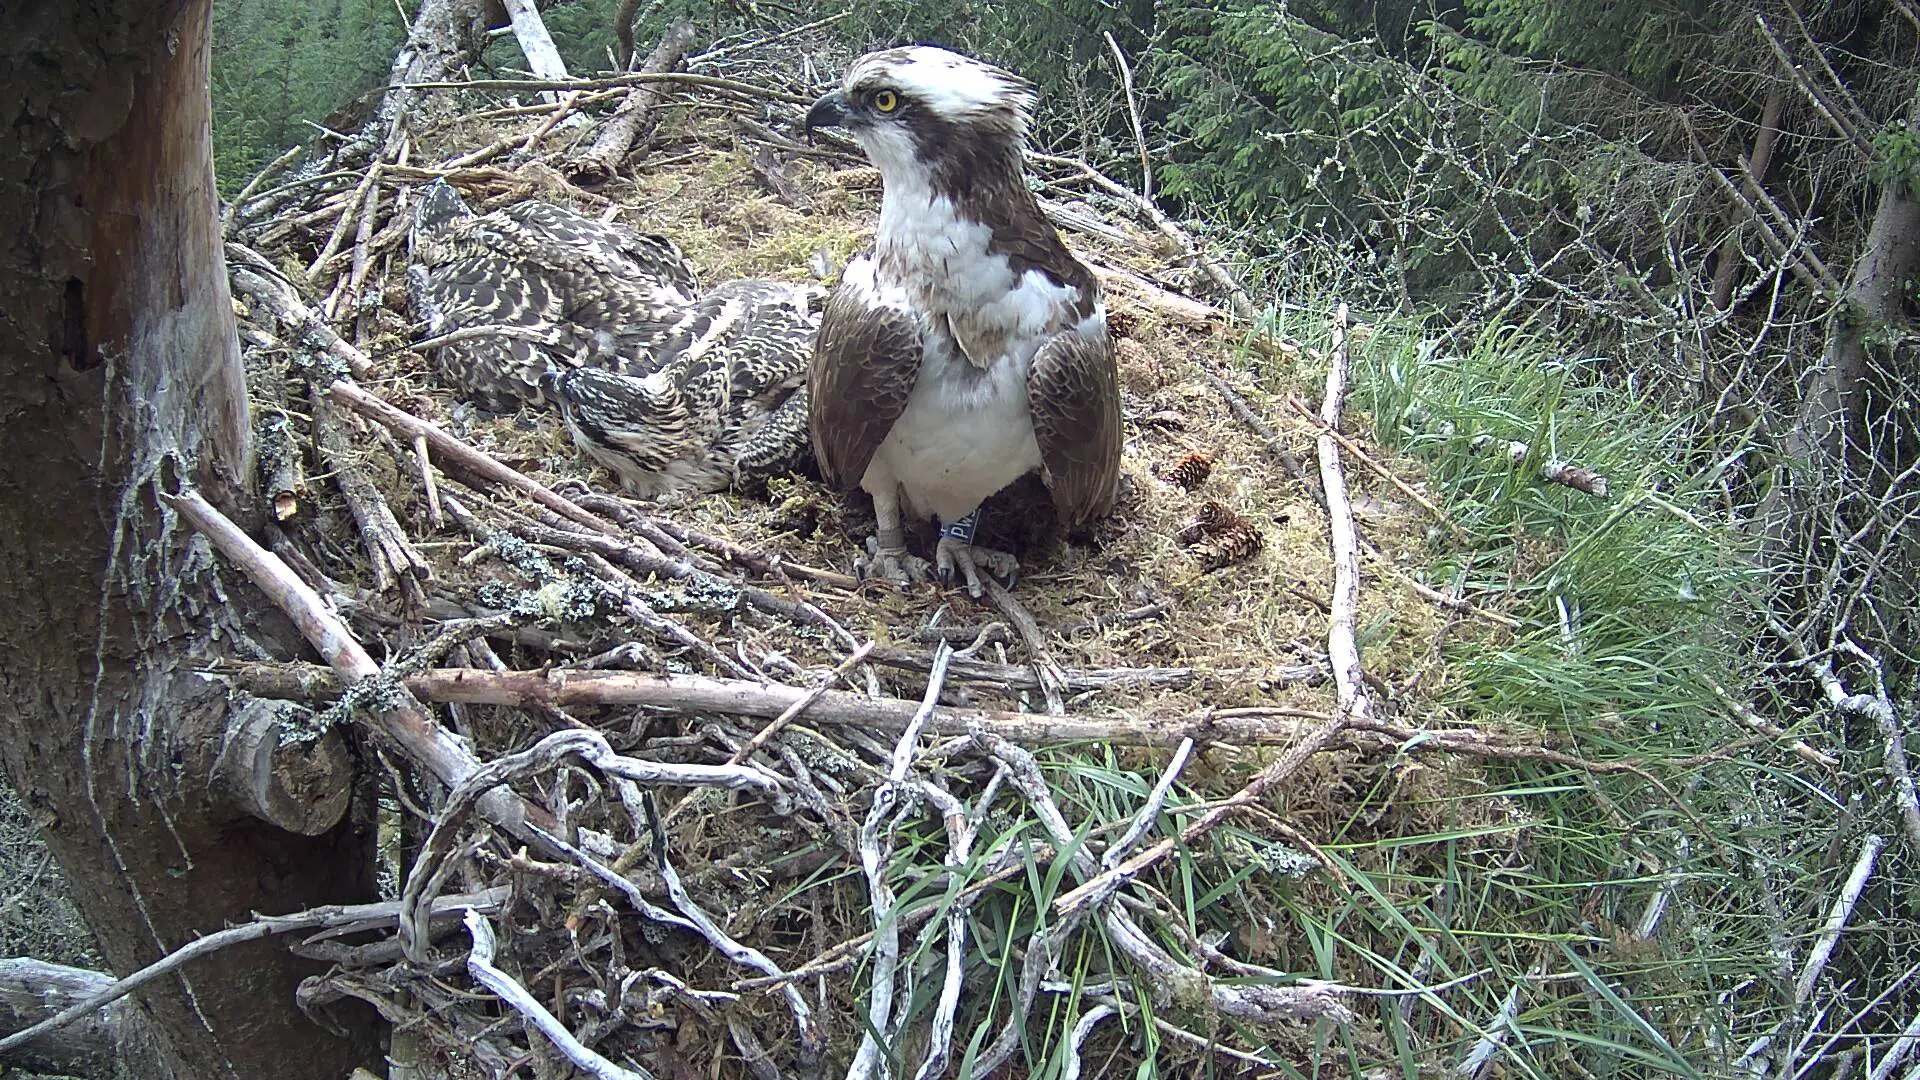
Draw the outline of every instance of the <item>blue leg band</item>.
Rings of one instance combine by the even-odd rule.
[[[978,527],[979,511],[977,508],[957,521],[943,524],[940,531],[942,536],[955,540],[961,543],[971,545]]]

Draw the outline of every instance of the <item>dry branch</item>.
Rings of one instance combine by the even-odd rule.
[[[130,1044],[152,1040],[141,1012],[132,1002],[118,1001],[90,1009],[59,1029],[48,1028],[28,1043],[14,1048],[0,1057],[6,1064],[34,1071],[65,1075],[105,1077],[119,1075],[118,1067],[147,1056]],[[114,983],[110,974],[25,958],[0,959],[0,1030],[16,1033],[98,997]]]
[[[1264,794],[1289,777],[1314,756],[1334,744],[1350,721],[1372,718],[1371,702],[1365,690],[1354,630],[1358,599],[1357,551],[1351,514],[1337,448],[1325,433],[1319,438],[1319,453],[1335,570],[1335,583],[1328,635],[1328,655],[1337,685],[1337,709],[1316,728],[1295,739],[1273,763],[1260,771],[1235,795],[1219,803],[1188,825],[1178,838],[1168,838],[1059,897],[1052,907],[1057,916],[1078,909],[1125,880],[1129,881],[1207,834],[1233,813],[1258,804]],[[1347,372],[1347,309],[1342,303],[1335,314],[1334,345],[1321,417],[1331,429],[1339,425]]]
[[[613,179],[647,121],[654,106],[663,94],[657,84],[641,84],[630,90],[619,106],[603,125],[589,148],[565,163],[565,171],[575,183],[590,187],[601,185]],[[640,68],[643,74],[665,74],[679,67],[694,38],[694,27],[689,20],[681,19],[671,25]]]
[[[408,691],[425,701],[533,707],[639,706],[689,714],[716,714],[775,718],[815,691],[777,684],[696,676],[574,669],[499,672],[469,668],[441,668],[419,672],[400,680]],[[1023,745],[1102,741],[1121,745],[1175,747],[1184,739],[1233,745],[1270,745],[1291,743],[1297,725],[1275,726],[1278,719],[1326,720],[1326,715],[1282,706],[1210,710],[1182,717],[1106,718],[1043,715],[942,706],[932,713],[931,733],[963,736],[973,725]],[[256,696],[325,701],[341,694],[339,684],[317,665],[246,663],[221,667],[217,673]],[[912,701],[825,689],[807,711],[811,723],[860,726],[898,732],[919,707]]]
[[[516,40],[528,62],[529,69],[537,78],[566,80],[569,76],[562,58],[540,15],[534,0],[501,0],[507,11]],[[550,94],[545,97],[550,102],[556,99]]]
[[[1224,400],[1237,419],[1260,438],[1272,458],[1278,462],[1291,478],[1304,479],[1306,474],[1302,463],[1285,444],[1274,430],[1222,376],[1196,360],[1194,365],[1200,372],[1203,378]]]
[[[496,945],[495,933],[487,919],[476,910],[469,908],[463,914],[472,942],[466,966],[474,980],[524,1017],[578,1069],[597,1080],[653,1080],[648,1073],[620,1067],[583,1044],[527,990],[493,963]]]
[[[184,945],[134,973],[93,990],[85,998],[34,1026],[0,1039],[0,1055],[64,1027],[124,997],[146,984],[168,975],[197,958],[237,945],[269,937],[332,927],[351,926],[369,928],[395,923],[401,915],[401,902],[394,900],[358,905],[329,905],[281,916],[256,916],[254,921],[206,935]],[[458,913],[477,909],[496,910],[508,895],[508,888],[498,887],[474,894],[446,897],[432,906],[432,919],[448,919]]]
[[[325,322],[302,301],[292,287],[283,281],[264,258],[235,244],[228,244],[231,277],[235,290],[258,301],[294,333],[301,344],[341,361],[359,379],[373,375],[373,365],[365,353],[341,339]]]
[[[424,584],[432,579],[432,567],[420,556],[380,492],[362,470],[351,449],[351,441],[343,430],[344,419],[327,399],[317,393],[313,397],[312,412],[315,443],[360,530],[370,558],[377,591],[384,592],[399,588],[411,604],[424,599]]]
[[[1146,198],[1077,159],[1034,153],[1031,159],[1074,171],[1108,194],[1132,207],[1160,233],[1177,246],[1227,298],[1234,315],[1248,323],[1258,323],[1260,311],[1228,270],[1210,255],[1182,228],[1158,208],[1150,198]]]
[[[315,591],[276,556],[261,547],[195,491],[167,497],[167,503],[247,575],[294,623],[340,678],[351,684],[382,681],[381,669]],[[413,761],[419,763],[449,789],[456,786],[480,766],[469,747],[429,719],[403,689],[395,687],[392,694],[376,695],[353,717]],[[483,807],[491,820],[513,831],[529,820],[546,821],[545,812],[503,792]]]

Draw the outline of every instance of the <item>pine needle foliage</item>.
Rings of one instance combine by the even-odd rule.
[[[333,116],[364,92],[382,85],[411,15],[389,0],[317,0],[295,3],[284,0],[219,0],[213,7],[213,133],[216,175],[222,192],[230,195],[267,161],[290,145],[310,141],[320,133],[312,124],[349,134],[359,126],[352,111]]]

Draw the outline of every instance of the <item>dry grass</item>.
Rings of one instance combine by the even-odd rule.
[[[1023,559],[1020,597],[1045,627],[1072,628],[1056,645],[1058,662],[1074,667],[1179,666],[1232,674],[1200,693],[1108,694],[1090,705],[1162,715],[1276,699],[1259,688],[1259,669],[1323,652],[1331,569],[1323,517],[1310,487],[1286,474],[1199,373],[1235,371],[1240,346],[1228,330],[1200,331],[1117,295],[1110,303],[1140,348],[1122,348],[1126,486],[1120,510],[1081,544],[1014,523],[1044,516],[1044,492],[1017,488],[989,504],[984,541],[1010,547]],[[748,165],[749,145],[732,145],[724,127],[710,121],[704,129],[677,129],[675,140],[633,163],[635,174],[587,199],[543,168],[524,170],[531,194],[672,237],[690,256],[705,284],[745,275],[809,281],[809,260],[823,250],[836,268],[869,243],[878,208],[878,180],[870,169],[795,157],[783,169],[811,206],[795,209],[767,190]],[[775,482],[766,495],[716,494],[672,509],[675,521],[806,565],[847,571],[873,523],[865,495],[833,493],[812,477]],[[438,389],[420,357],[399,353],[393,381],[379,388],[388,398],[467,433],[475,443],[550,484],[583,479],[600,491],[618,491],[613,479],[578,458],[553,416],[466,420],[465,409]],[[1427,655],[1442,613],[1391,578],[1375,578],[1364,594],[1360,625],[1371,630],[1368,658],[1373,675],[1390,681],[1405,678]],[[948,604],[947,624],[967,624],[996,618],[957,591],[901,596],[878,588],[855,593],[811,589],[854,633],[886,638]],[[1423,565],[1426,521],[1399,493],[1364,470],[1349,466],[1363,525],[1374,542],[1411,572]],[[1249,561],[1209,573],[1173,536],[1203,500],[1224,501],[1261,530],[1266,546]],[[1164,269],[1145,230],[1116,221],[1138,244],[1069,235],[1075,249],[1149,275]],[[1247,392],[1301,458],[1312,461],[1312,430],[1251,388]],[[1156,477],[1194,449],[1216,456],[1211,477],[1190,494]],[[430,159],[498,136],[466,125],[421,141]],[[403,306],[389,304],[372,347],[377,352],[404,346]],[[1164,601],[1163,617],[1096,630],[1084,624]],[[1307,370],[1290,389],[1317,400],[1319,372]],[[1290,704],[1325,709],[1325,693],[1291,692]],[[1396,459],[1394,471],[1418,483],[1418,463]],[[476,200],[482,209],[524,196],[518,191]],[[398,506],[419,497],[409,488],[392,492]],[[388,298],[401,298],[396,257]]]

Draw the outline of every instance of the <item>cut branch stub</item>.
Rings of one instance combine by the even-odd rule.
[[[353,772],[351,756],[339,731],[330,729],[308,740],[297,738],[289,720],[287,703],[248,697],[233,710],[216,774],[244,810],[255,817],[300,835],[319,835],[333,828],[345,815],[351,797]]]

